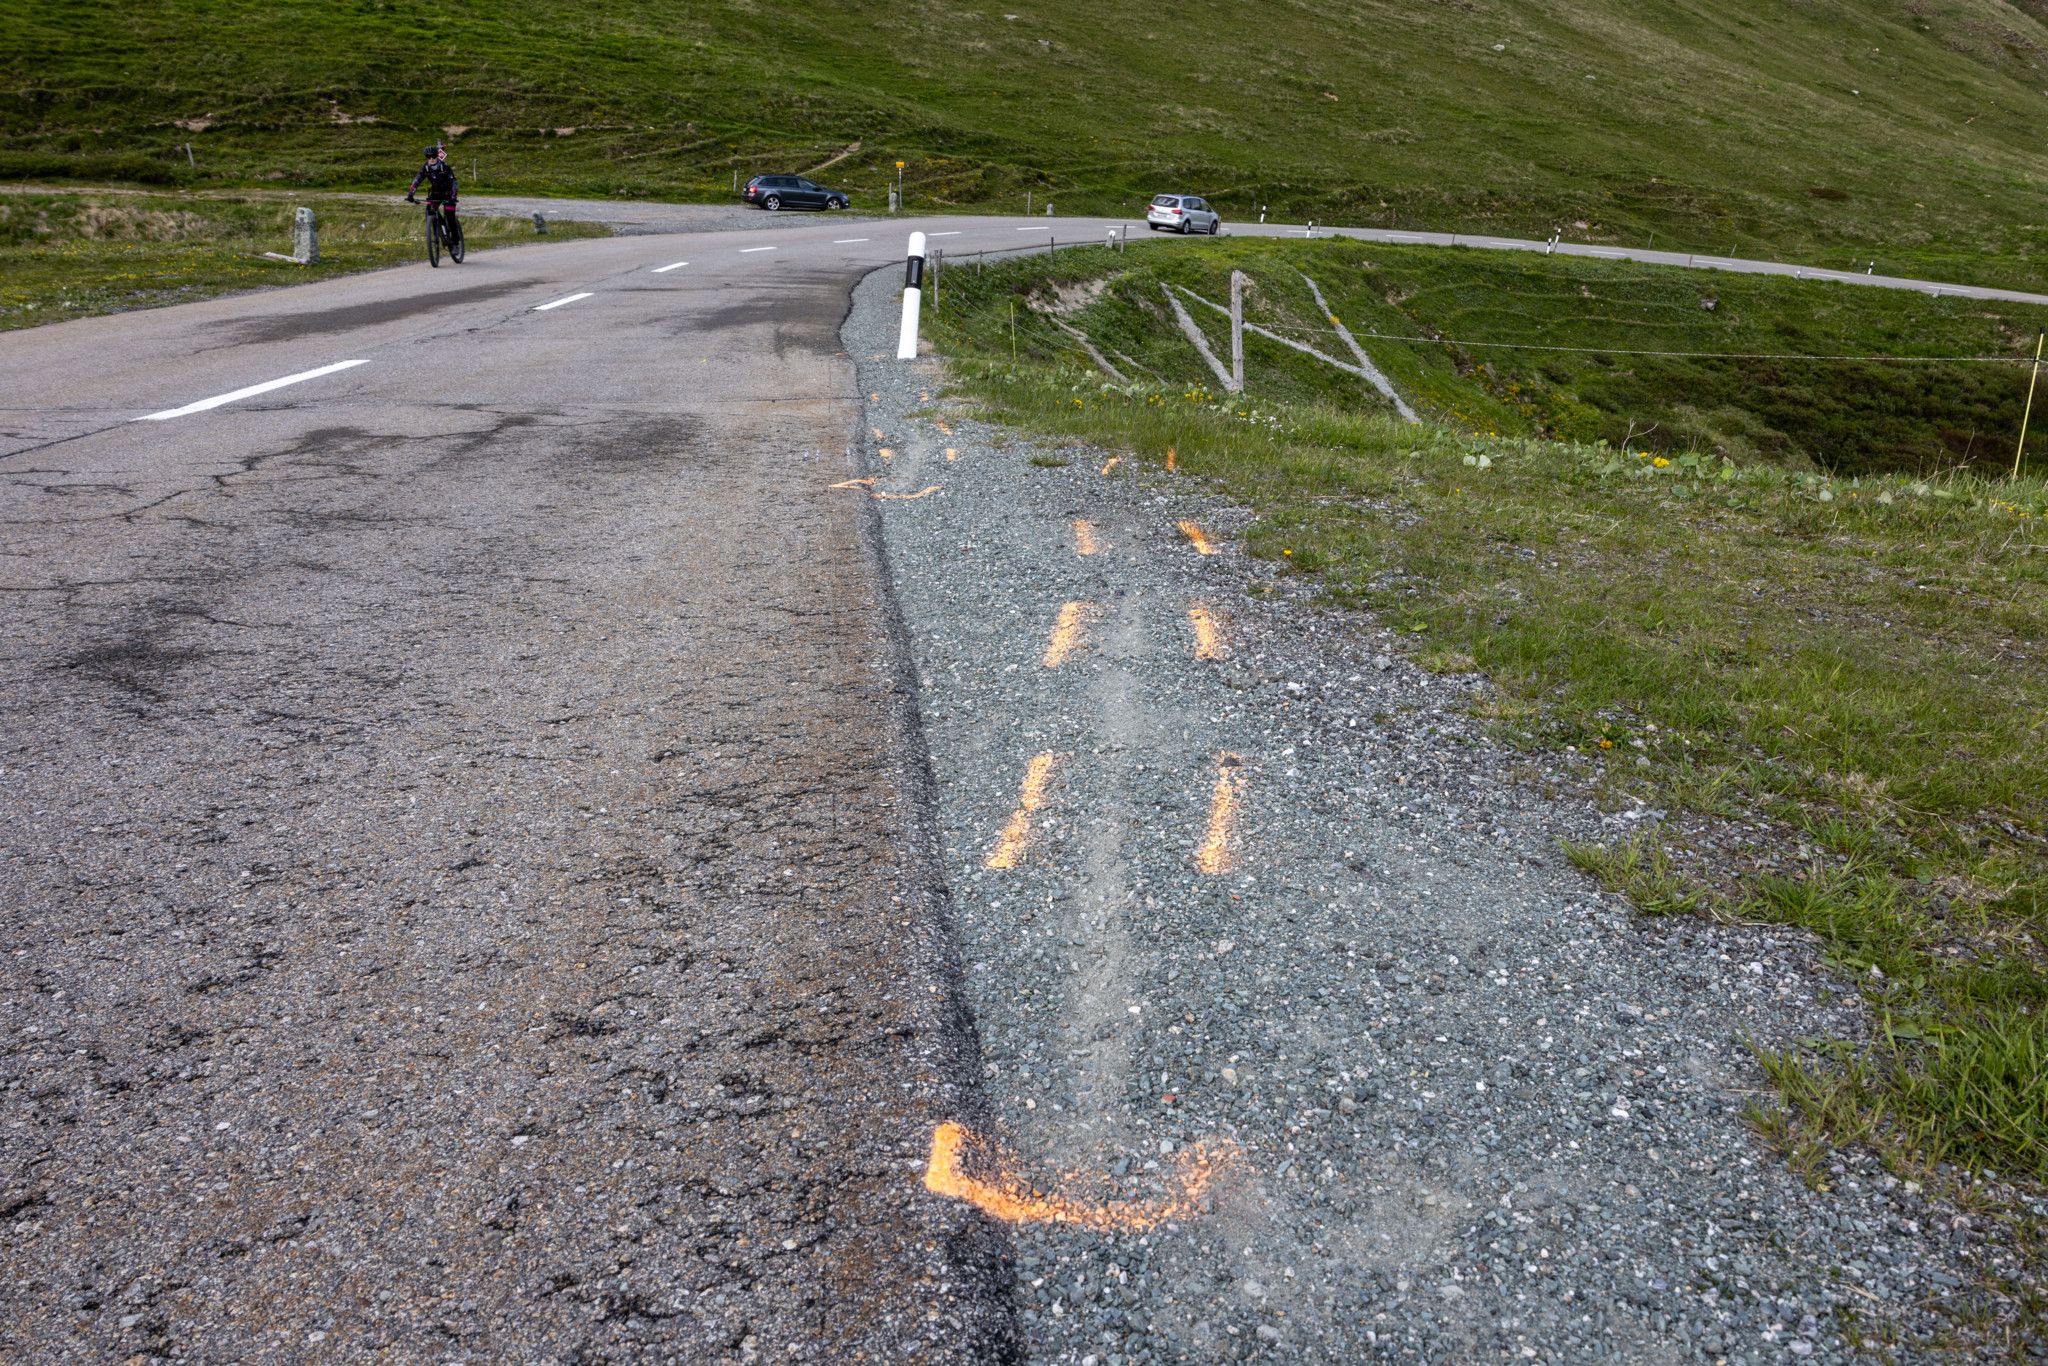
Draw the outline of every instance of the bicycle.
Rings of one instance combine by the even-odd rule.
[[[430,267],[438,268],[444,243],[452,261],[461,265],[466,254],[464,236],[459,217],[439,213],[442,203],[429,198],[425,206],[427,251]]]

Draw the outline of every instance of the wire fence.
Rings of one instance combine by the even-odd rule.
[[[2033,358],[2022,355],[1925,355],[1710,351],[1692,351],[1616,346],[1500,342],[1388,333],[1370,329],[1354,329],[1360,338],[1404,344],[1474,350],[1610,356],[1630,358],[1832,364],[1910,364],[1914,365],[1981,364],[2028,366]],[[973,261],[977,269],[985,268],[988,259],[1008,260],[1042,254],[1051,257],[1062,251],[1098,249],[1114,254],[1122,253],[1128,230],[1111,242],[1093,239],[1061,243],[1049,236],[1045,242],[977,251],[955,263],[938,251],[942,266]],[[1260,325],[1266,330],[1304,339],[1325,337],[1327,330],[1269,321]]]

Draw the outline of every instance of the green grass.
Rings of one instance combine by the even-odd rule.
[[[1610,442],[1622,458],[1668,458],[1688,471],[1765,463],[1814,474],[2008,469],[2022,418],[2035,339],[2048,310],[1847,285],[1524,253],[1327,241],[1314,244],[1226,238],[1195,251],[1128,251],[1107,271],[1098,252],[1070,253],[1030,276],[1037,284],[1020,316],[1034,354],[1080,359],[1084,353],[1043,315],[1061,313],[1118,356],[1127,374],[1215,383],[1169,320],[1161,285],[1183,286],[1212,301],[1227,300],[1232,269],[1248,274],[1247,319],[1345,360],[1350,357],[1309,291],[1308,278],[1416,409],[1473,434]],[[1246,350],[1259,398],[1318,403],[1358,394],[1358,381],[1252,335]],[[953,321],[986,353],[1008,355],[1008,312]],[[1850,361],[1741,360],[1628,352],[1875,357]],[[941,285],[975,286],[974,263],[956,260]],[[1221,347],[1221,317],[1190,303]],[[1995,359],[1887,361],[1884,357]]]
[[[1053,0],[1014,14],[922,0],[580,4],[271,0],[73,0],[0,10],[0,177],[395,189],[428,139],[453,129],[456,162],[484,189],[695,198],[724,196],[734,173],[831,165],[823,174],[875,207],[900,158],[913,207],[1020,207],[1028,192],[1067,211],[1116,212],[1169,185],[1207,194],[1240,219],[1264,203],[1288,218],[1569,236],[1801,259],[1987,283],[2034,284],[2042,246],[2039,203],[2048,169],[2038,135],[2048,38],[2037,3],[1956,0],[1906,7],[1828,0],[1798,6],[1573,0],[1535,7],[1490,0],[1427,6],[1382,0],[1189,0],[1169,8],[1133,0]]]
[[[287,284],[424,259],[422,211],[404,205],[374,204],[347,197],[301,194],[290,197],[33,193],[0,195],[0,330],[197,299],[234,291]],[[318,214],[321,262],[309,268],[262,258],[263,251],[290,252],[294,206],[312,206]],[[535,240],[529,223],[465,215],[465,240],[471,252]],[[605,234],[600,226],[551,222],[551,233],[567,237]]]
[[[1649,456],[1597,442],[1540,439],[1486,379],[1418,352],[1385,360],[1397,379],[1448,403],[1475,388],[1494,394],[1495,408],[1415,428],[1387,416],[1361,384],[1265,343],[1248,351],[1249,395],[1232,400],[1202,383],[1206,369],[1155,303],[1162,274],[1186,279],[1215,299],[1232,263],[1255,274],[1262,317],[1281,311],[1279,280],[1294,266],[1355,286],[1354,328],[1387,293],[1416,292],[1386,310],[1457,309],[1460,267],[1521,302],[1574,296],[1557,282],[1582,278],[1610,314],[1640,308],[1665,338],[1697,341],[1699,328],[1868,350],[2010,347],[2032,336],[2034,317],[1831,286],[1776,285],[1717,280],[1723,307],[1661,314],[1656,301],[1698,287],[1640,270],[1524,261],[1520,285],[1488,259],[1227,243],[1210,253],[1111,254],[1098,249],[945,273],[946,303],[931,325],[959,386],[999,420],[1113,446],[1212,482],[1256,511],[1244,545],[1278,576],[1310,577],[1335,603],[1369,609],[1402,633],[1417,659],[1483,668],[1498,691],[1479,709],[1505,742],[1550,751],[1601,802],[1647,804],[1700,816],[1628,845],[1572,847],[1573,860],[1652,911],[1771,921],[1807,929],[1869,1004],[1873,1034],[1766,1059],[1783,1088],[1782,1124],[1876,1145],[1904,1168],[1944,1163],[2048,1182],[2048,741],[2048,484],[1970,471],[1830,475],[1825,451]],[[1578,327],[1555,306],[1456,317],[1466,335]],[[1059,301],[1067,319],[1140,376],[1109,382],[1039,312]],[[1680,832],[1734,817],[1768,834],[1695,848]],[[1861,378],[1816,368],[1814,403]],[[1583,398],[1590,380],[1570,372],[1550,382]],[[1018,358],[1010,362],[1010,308],[1019,301]],[[1915,431],[1905,399],[1893,417]],[[1676,399],[1651,388],[1646,407]]]

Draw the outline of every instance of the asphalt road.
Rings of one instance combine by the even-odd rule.
[[[15,1359],[992,1360],[1017,1347],[1010,1236],[920,1181],[934,1125],[987,1117],[974,1026],[966,1017],[915,698],[870,500],[831,488],[856,473],[866,398],[839,335],[857,279],[898,259],[913,226],[952,254],[1104,237],[1107,220],[818,218],[668,236],[573,242],[0,336],[0,946],[0,1354]]]
[[[972,1113],[973,1042],[949,991],[951,952],[919,788],[924,770],[868,510],[827,489],[846,475],[861,407],[836,335],[855,278],[902,247],[820,220],[758,233],[568,243],[0,336],[0,597],[0,892],[7,971],[0,985],[0,1355],[16,1360],[201,1359],[986,1359],[1010,1336],[1002,1239],[918,1181],[933,1124]],[[350,361],[362,363],[218,407],[206,399]]]

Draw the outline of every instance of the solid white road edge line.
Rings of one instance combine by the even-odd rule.
[[[668,265],[651,269],[651,273],[667,273],[686,266],[690,263],[686,261],[682,261]]]
[[[546,311],[593,296],[591,292],[581,292],[534,307],[533,311]]]
[[[752,248],[740,249],[741,254],[746,254],[776,250],[777,248],[773,246],[763,246]]]
[[[133,420],[162,421],[212,409],[236,401],[368,363],[367,358],[341,362],[269,381],[203,400],[178,408],[156,412],[139,417]]]

